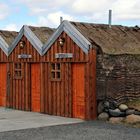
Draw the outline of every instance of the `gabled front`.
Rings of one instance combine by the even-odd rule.
[[[63,21],[54,33],[50,38],[46,44],[44,45],[43,50],[43,54],[45,54],[56,40],[60,35],[63,31],[64,32],[67,33],[76,44],[86,53],[88,53],[89,50],[92,46],[90,42],[74,27],[71,23],[65,20],[66,21]]]
[[[13,42],[9,48],[8,53],[9,56],[19,42],[23,36],[25,36],[36,50],[37,50],[40,55],[42,55],[42,48],[43,44],[42,43],[37,37],[29,28],[29,27],[25,25],[26,26],[23,26],[18,35]]]

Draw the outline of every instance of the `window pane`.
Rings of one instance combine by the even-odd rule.
[[[51,65],[51,69],[54,70],[55,70],[55,64],[53,62]]]
[[[21,69],[21,63],[16,63],[15,66],[16,69]]]
[[[57,72],[56,74],[56,78],[59,79],[60,79],[60,72]]]
[[[55,79],[55,72],[51,72],[51,78],[54,79]]]
[[[21,69],[21,63],[18,63],[18,69]]]
[[[57,67],[56,70],[60,70],[60,63],[57,63],[56,66]]]
[[[18,76],[18,71],[15,71],[15,76]]]
[[[18,76],[21,77],[21,71],[19,71]]]
[[[22,64],[20,63],[15,63],[14,66],[14,75],[16,79],[18,78],[22,78]]]

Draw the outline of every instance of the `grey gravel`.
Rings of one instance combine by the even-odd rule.
[[[63,125],[57,126],[51,126],[38,128],[22,130],[5,132],[1,132],[0,135],[0,140],[140,140],[140,129],[138,128],[134,128],[128,127],[121,125],[115,125],[99,121],[87,121],[89,122],[84,122],[76,124]]]

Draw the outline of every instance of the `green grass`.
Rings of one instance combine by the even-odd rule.
[[[140,111],[140,99],[135,99],[137,100],[132,100],[125,103],[129,108],[133,108]]]

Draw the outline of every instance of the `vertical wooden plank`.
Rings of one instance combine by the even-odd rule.
[[[52,100],[53,102],[52,93],[52,86],[51,81],[50,68],[50,63],[48,63],[48,70],[49,70],[48,74],[49,78],[48,87],[48,94],[49,98],[48,96],[49,100],[49,113],[51,116],[52,112]]]
[[[63,63],[63,67],[62,74],[63,74],[62,81],[62,100],[61,98],[62,105],[61,103],[62,111],[62,116],[65,116],[65,72],[66,66],[65,68],[65,63]]]
[[[40,93],[41,89],[41,83],[40,85],[41,81],[40,76],[41,73],[40,64],[34,63],[35,64],[31,64],[31,105],[32,111],[36,112],[40,112],[41,105],[40,104],[40,97],[41,91]]]
[[[18,82],[18,109],[21,110],[21,99],[20,101],[21,97],[21,87],[20,82],[21,84],[21,80],[17,80]]]
[[[57,100],[57,90],[56,86],[57,82],[53,81],[52,83],[52,87],[53,93],[52,91],[53,103],[53,115],[56,115],[57,110],[56,112]]]
[[[27,73],[28,86],[27,91],[28,89],[28,96],[27,94],[28,98],[28,110],[31,111],[31,67],[30,63],[27,63],[27,71],[28,75]]]
[[[22,90],[22,97],[21,95],[22,99],[21,98],[22,101],[22,110],[25,110],[25,81],[24,83],[25,79],[25,63],[23,63],[23,68],[22,72],[23,74],[23,78],[21,82]]]
[[[45,112],[45,107],[44,109],[45,105],[45,97],[44,90],[45,92],[44,87],[44,80],[45,76],[44,65],[45,64],[41,63],[41,72],[40,73],[41,77],[40,81],[41,79],[41,86],[40,84],[41,88],[40,87],[41,92],[40,97],[41,101],[40,99],[41,105],[40,111],[43,113]]]
[[[90,60],[90,65],[88,66],[90,66],[89,70],[90,70],[89,74],[90,72],[90,77],[89,81],[90,80],[89,82],[90,86],[89,85],[90,91],[89,90],[90,95],[90,99],[89,101],[90,109],[90,118],[88,119],[96,119],[97,115],[97,111],[96,108],[97,110],[96,95],[96,51],[93,49],[90,50],[90,56],[89,54]]]
[[[85,79],[85,87],[86,101],[86,119],[88,120],[90,117],[90,107],[89,102],[90,98],[89,93],[90,92],[89,89],[89,70],[90,64],[88,63],[86,63],[85,72],[86,70]]]
[[[11,88],[11,77],[10,66],[9,65],[11,64],[7,63],[7,87],[6,100],[6,107],[10,107],[10,105],[13,104],[13,100],[12,95],[11,97],[12,103],[10,103],[10,97],[9,99],[10,93],[11,91],[11,95],[13,94]]]
[[[67,94],[69,94],[68,89],[68,63],[66,63],[65,66],[66,70],[65,68],[65,116],[68,117],[68,99],[69,95]]]
[[[68,108],[69,108],[68,116],[71,117],[72,117],[72,74],[71,63],[69,63],[69,66],[68,71],[69,69],[68,74],[68,79],[69,77],[68,84],[68,92],[69,98],[68,102],[69,106]]]
[[[64,71],[63,67],[63,63],[61,63],[61,78],[60,91],[60,115],[63,116],[63,106],[64,108],[63,101],[64,98],[63,97],[64,94],[63,87],[64,80],[63,82],[63,73],[64,75],[63,71]]]
[[[29,111],[28,100],[28,78],[26,74],[25,76],[25,84],[26,84],[25,89],[25,93],[26,93],[25,97],[26,99],[25,98],[26,106],[25,104],[26,111]],[[27,63],[25,63],[25,73],[29,72],[28,71]]]
[[[6,106],[6,73],[7,75],[6,64],[4,63],[2,64],[0,64],[0,106]]]
[[[12,77],[11,76],[11,81],[13,81],[13,84],[11,88],[13,92],[13,98],[12,96],[13,100],[13,107],[15,110],[16,106],[16,93],[15,88],[16,90],[15,85],[14,72],[14,63],[11,63],[10,65],[10,69]]]
[[[85,79],[84,77],[85,73],[85,69],[84,64],[73,64],[72,69],[72,79],[73,87],[72,85],[73,89],[73,117],[84,119],[85,119],[85,110],[86,112],[85,103],[85,93],[84,91],[85,87],[84,83],[85,85]]]
[[[47,113],[48,115],[49,111],[49,102],[48,89],[48,77],[49,79],[48,74],[48,63],[44,63],[44,78],[43,76],[44,80],[44,90],[43,88],[44,92],[44,105],[45,113]]]
[[[60,97],[61,95],[60,90],[60,86],[61,82],[57,82],[57,89],[56,87],[57,95],[57,114],[59,117],[61,112],[60,111]]]
[[[18,80],[15,79],[15,90],[16,102],[16,109],[18,109]]]

